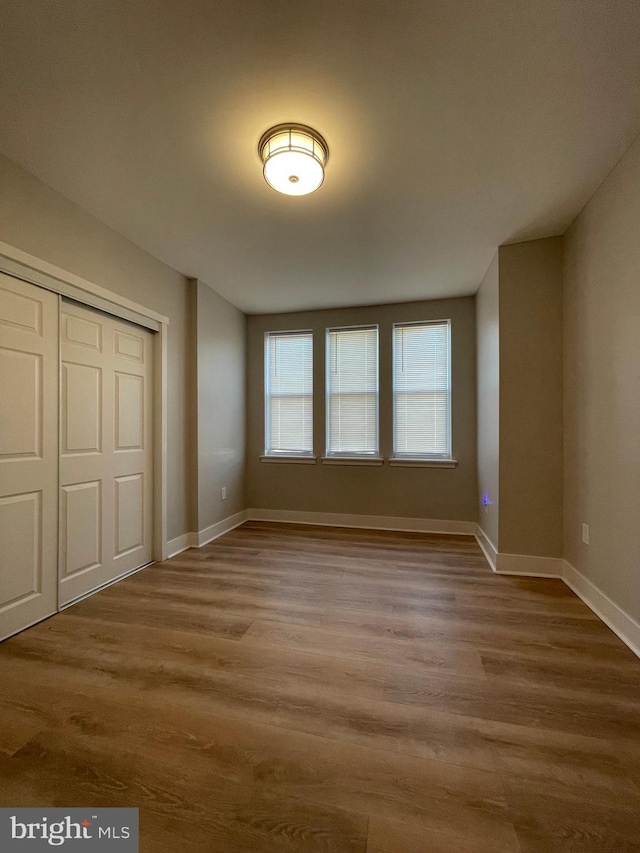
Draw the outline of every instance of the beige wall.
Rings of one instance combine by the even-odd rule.
[[[564,557],[630,615],[640,620],[640,139],[628,151],[572,225],[565,237],[564,342],[565,465],[564,470]],[[590,545],[581,543],[581,523],[590,525]]]
[[[185,278],[132,243],[5,158],[0,157],[0,240],[5,242],[168,316],[170,320],[168,340],[169,354],[168,397],[168,536],[173,539],[188,530],[186,374],[187,283]]]
[[[478,419],[477,444],[478,450],[478,514],[479,524],[495,549],[498,549],[499,523],[499,414],[500,396],[499,273],[498,253],[496,252],[476,296],[477,358],[477,397]],[[486,496],[488,503],[482,503],[482,495]]]
[[[562,475],[563,453],[562,352],[562,272],[563,242],[561,236],[500,247],[490,266],[476,295],[478,386],[478,522],[494,548],[501,553],[545,557],[560,557],[562,553]],[[489,499],[489,505],[482,505],[483,494]]]
[[[196,529],[200,531],[245,508],[244,492],[245,426],[245,388],[246,316],[203,282],[193,280],[190,284],[195,302],[195,372],[197,379],[197,419],[196,470],[197,496]],[[227,500],[221,500],[221,487],[227,488]]]
[[[248,411],[247,502],[250,507],[370,515],[476,521],[476,469],[475,306],[473,297],[459,299],[273,315],[249,316],[248,321]],[[382,456],[389,457],[392,452],[392,410],[391,377],[392,323],[450,318],[452,323],[452,418],[453,452],[458,461],[456,469],[367,467],[316,465],[262,463],[259,458],[264,449],[264,332],[311,328],[314,332],[314,444],[317,457],[324,455],[324,369],[325,331],[326,327],[378,323],[380,328],[380,438]]]
[[[559,558],[562,554],[562,466],[563,462],[562,367],[562,237],[555,237],[503,246],[499,250],[499,325],[500,373],[499,478],[500,510],[498,550],[503,553]]]

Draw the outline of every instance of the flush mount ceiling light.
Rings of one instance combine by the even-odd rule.
[[[324,169],[328,160],[329,152],[327,143],[318,132],[307,126],[292,123],[274,126],[264,133],[258,145],[258,152],[263,163],[263,172],[266,182],[276,191],[289,195],[303,195],[311,193],[320,187],[324,179]]]

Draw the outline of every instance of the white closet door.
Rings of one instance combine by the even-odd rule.
[[[61,360],[60,417],[60,605],[64,605],[100,586],[152,560],[152,356],[153,336],[151,332],[97,311],[63,300],[61,308],[60,343]]]
[[[54,613],[57,608],[58,391],[58,296],[48,291],[0,273],[0,640]]]

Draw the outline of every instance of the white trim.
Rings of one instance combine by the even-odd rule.
[[[190,538],[193,534],[186,533],[167,542],[167,555],[165,559],[170,559],[178,555],[190,547]]]
[[[118,313],[119,308],[156,322],[152,329],[157,330],[157,324],[169,324],[167,317],[60,268],[0,240],[0,270],[59,293],[70,296],[94,307],[102,307],[89,297],[95,297],[110,304],[112,309],[102,308],[126,319],[132,318]],[[79,292],[86,294],[84,300]]]
[[[247,509],[240,512],[208,527],[200,531],[187,533],[170,540],[166,544],[167,554],[164,559],[170,559],[190,548],[200,548],[239,526],[249,519]]]
[[[560,558],[548,558],[525,555],[500,554],[478,524],[475,537],[493,571],[498,574],[545,578],[554,578],[562,580],[625,644],[635,654],[640,658],[640,623],[618,605],[589,579],[567,561]]]
[[[564,559],[563,564],[563,580],[584,603],[623,641],[633,653],[640,657],[640,623],[618,605],[605,593],[601,590],[588,578]]]
[[[547,578],[562,578],[562,559],[525,555],[500,553],[479,524],[476,526],[475,537],[493,572],[499,574]]]
[[[503,574],[547,578],[562,578],[562,559],[537,556],[497,553],[496,574]]]
[[[248,520],[303,524],[334,527],[343,527],[380,530],[461,535],[474,535],[476,528],[475,522],[465,521],[374,516],[349,514],[251,508],[246,511]]]
[[[155,331],[153,352],[154,394],[154,478],[153,493],[154,506],[153,559],[157,561],[166,559],[168,553],[167,534],[167,384],[168,368],[168,318],[154,311],[51,264],[0,240],[0,270],[8,274],[59,294],[64,294],[84,304],[104,310],[116,316],[131,320]]]
[[[558,558],[551,558],[536,556],[500,553],[479,524],[476,526],[475,537],[493,572],[497,574],[514,575],[548,578],[562,578],[562,560]]]
[[[316,464],[316,456],[286,456],[264,455],[260,455],[260,462],[273,463],[282,463],[305,464]]]
[[[640,624],[614,602],[592,582],[566,561],[559,558],[548,558],[525,555],[500,554],[482,528],[473,522],[401,518],[252,508],[243,511],[197,533],[185,534],[167,543],[171,556],[175,556],[190,547],[201,547],[248,521],[260,521],[410,532],[420,532],[455,535],[474,535],[492,570],[498,574],[559,579],[564,581],[583,602],[640,658]]]
[[[168,469],[167,465],[168,453],[168,324],[163,322],[154,338],[153,347],[153,431],[153,520],[154,524],[153,535],[153,554],[155,560],[160,561],[167,559],[168,549]]]
[[[365,466],[382,466],[384,461],[383,457],[360,457],[338,456],[324,456],[321,460],[323,464],[334,465]]]
[[[170,559],[178,555],[189,548],[200,548],[229,532],[242,524],[249,519],[248,510],[244,510],[197,532],[186,533],[167,542],[167,549],[168,553],[166,559]]]
[[[478,524],[475,536],[477,542],[484,554],[493,572],[497,573],[497,558],[498,554],[497,550],[487,535]]]
[[[458,464],[456,459],[426,459],[402,457],[393,457],[389,459],[389,465],[392,467],[430,468],[455,468]]]
[[[196,533],[192,533],[188,534],[188,547],[193,547],[200,548],[223,535],[229,532],[242,524],[248,519],[247,510],[243,510],[235,514]]]

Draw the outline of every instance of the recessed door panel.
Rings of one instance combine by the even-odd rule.
[[[144,544],[144,530],[143,477],[142,472],[124,477],[120,477],[115,480],[115,556],[119,557]]]
[[[68,343],[73,343],[98,351],[102,351],[102,328],[100,323],[70,314],[64,313],[62,317],[63,325],[63,340]]]
[[[0,461],[42,458],[42,417],[43,411],[42,354],[0,347],[0,401],[3,401],[0,435]]]
[[[61,483],[60,540],[60,603],[65,604],[152,560],[152,357],[153,334],[148,331],[100,312],[63,300],[62,314],[67,326],[61,340],[61,356],[63,365],[60,474]]]
[[[0,540],[0,564],[3,568],[2,597],[0,601],[0,611],[16,606],[28,598],[42,592],[42,495],[40,491],[17,495],[0,497],[0,529],[2,533]]]
[[[0,640],[54,613],[57,608],[58,424],[59,325],[58,320],[59,297],[50,292],[0,272]]]
[[[144,361],[144,348],[145,341],[143,335],[131,334],[116,330],[115,333],[115,355],[135,361],[142,364]]]
[[[43,328],[43,309],[41,297],[18,292],[11,283],[9,276],[3,276],[3,280],[0,284],[0,327],[4,326],[25,332],[34,334],[41,337]]]
[[[87,453],[100,453],[102,449],[102,409],[103,405],[102,382],[102,368],[74,363],[62,363],[62,454]]]
[[[143,449],[144,433],[144,376],[115,372],[115,412],[116,432],[115,447],[116,451],[137,449]]]
[[[61,552],[63,560],[60,573],[65,577],[99,567],[101,563],[102,539],[102,483],[98,481],[63,486],[62,491],[61,516],[61,530],[63,537]]]

